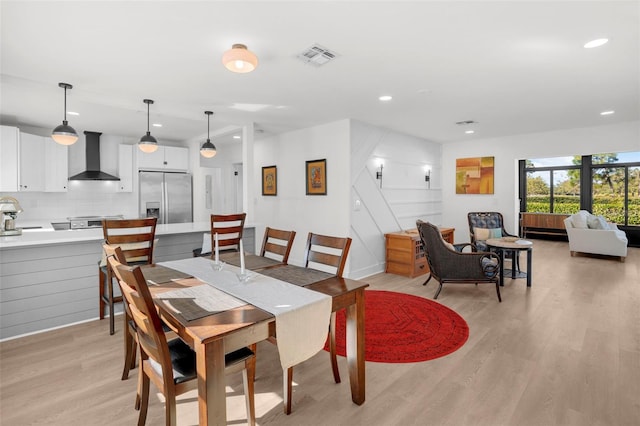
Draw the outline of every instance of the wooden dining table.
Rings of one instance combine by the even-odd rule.
[[[181,288],[205,284],[196,278],[186,278],[183,273],[176,271],[176,278],[172,278],[172,270],[158,265],[151,265],[142,267],[143,274],[148,281],[153,283],[150,288],[162,317],[178,335],[193,348],[196,355],[198,382],[199,425],[225,425],[227,421],[226,416],[225,369],[225,354],[249,345],[268,339],[273,333],[276,318],[270,313],[249,304],[189,321],[186,320],[160,301],[159,296],[164,292]],[[332,312],[346,309],[346,353],[352,401],[360,406],[365,400],[364,310],[364,291],[368,284],[364,282],[335,276],[330,276],[303,286],[332,297]],[[305,268],[299,267],[298,276],[304,276]],[[313,270],[309,270],[308,274],[314,274]]]

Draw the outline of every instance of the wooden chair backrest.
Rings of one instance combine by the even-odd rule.
[[[331,266],[336,268],[335,276],[342,277],[352,239],[348,237],[335,237],[316,234],[309,232],[305,252],[305,267],[309,267],[309,262]]]
[[[234,245],[239,251],[239,244],[243,234],[246,213],[240,213],[238,214],[223,215],[213,214],[211,216],[211,228],[212,256],[215,249],[215,234],[218,233],[218,247],[222,249],[229,248]]]
[[[161,366],[164,385],[163,392],[173,385],[173,373],[170,353],[160,317],[157,311],[147,284],[139,266],[132,267],[119,263],[114,257],[110,257],[109,261],[113,269],[118,271],[121,277],[119,283],[125,301],[128,305],[130,314],[137,327],[138,339],[142,354],[142,360],[150,358]]]
[[[295,231],[287,231],[266,227],[262,246],[260,256],[265,256],[266,253],[272,253],[282,257],[281,262],[287,264],[288,259],[296,233]]]
[[[142,219],[108,220],[102,220],[104,240],[106,244],[121,246],[125,258],[129,261],[152,263],[153,257],[154,243],[157,218],[146,218]]]
[[[126,258],[123,251],[120,246],[107,244],[103,244],[103,249],[106,255],[107,260],[112,257],[116,259],[119,263],[124,265],[128,265]],[[118,280],[120,280],[119,272],[115,269],[112,270]]]

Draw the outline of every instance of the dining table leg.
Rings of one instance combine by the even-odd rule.
[[[218,339],[205,344],[201,343],[195,343],[196,359],[197,366],[199,421],[199,426],[223,425],[227,425],[226,412],[225,373],[225,358],[223,341]]]
[[[353,402],[359,405],[363,404],[365,400],[365,311],[364,288],[357,290],[355,295],[356,303],[346,307],[346,352],[349,374],[352,398]]]

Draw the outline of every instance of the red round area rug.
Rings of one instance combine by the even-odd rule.
[[[408,363],[425,361],[441,357],[454,352],[466,342],[470,331],[465,320],[454,311],[438,303],[421,297],[400,293],[387,291],[367,290],[365,294],[365,361],[389,363]],[[337,353],[345,357],[345,330],[346,318],[344,310],[337,313],[336,332]],[[327,342],[324,350],[329,350]]]

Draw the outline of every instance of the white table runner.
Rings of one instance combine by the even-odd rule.
[[[307,359],[323,349],[328,333],[332,302],[332,297],[250,271],[245,272],[250,276],[246,282],[240,282],[238,276],[240,268],[227,264],[222,271],[213,271],[211,260],[200,257],[181,260],[158,263],[159,264],[191,275],[229,294],[245,301],[274,315],[276,319],[277,344],[282,367],[286,369]]]

